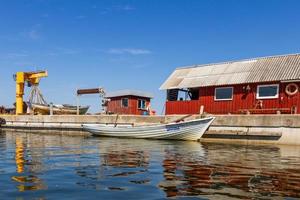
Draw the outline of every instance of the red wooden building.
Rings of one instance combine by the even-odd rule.
[[[285,55],[259,58],[237,61],[212,64],[190,66],[190,67],[177,68],[170,76],[161,87],[161,89],[167,90],[166,114],[199,114],[200,110],[207,113],[216,114],[240,114],[244,113],[263,114],[276,114],[280,113],[293,114],[300,114],[300,95],[299,91],[300,83],[300,54],[294,54],[290,55]]]
[[[113,114],[121,114],[136,115],[140,115],[149,114],[150,108],[150,102],[153,97],[153,95],[149,93],[140,91],[132,90],[123,90],[119,91],[108,93],[105,96],[106,99],[110,99],[107,102],[107,112]]]

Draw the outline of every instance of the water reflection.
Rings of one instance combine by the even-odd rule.
[[[27,134],[7,132],[0,134],[0,180],[2,184],[0,188],[0,200],[8,196],[22,199],[23,197],[52,199],[59,198],[72,198],[79,195],[92,199],[98,197],[109,199],[117,199],[126,197],[132,199],[157,199],[167,197],[200,197],[214,199],[234,198],[243,199],[271,199],[287,197],[300,198],[300,147],[284,146],[254,146],[205,143],[172,141],[135,140],[110,138],[92,138],[70,137],[51,135]]]
[[[141,167],[146,168],[149,164],[149,153],[144,151],[132,150],[114,150],[112,149],[107,152],[107,154],[103,155],[102,164],[104,166],[120,167],[133,168]]]
[[[16,140],[16,147],[15,156],[17,171],[19,173],[23,173],[24,171],[24,161],[25,163],[24,154],[24,146],[23,141],[21,137],[17,137]]]
[[[19,174],[11,177],[12,180],[18,183],[17,187],[20,193],[29,190],[38,190],[45,189],[47,188],[45,184],[43,182],[37,175],[35,175],[36,170],[33,166],[38,164],[33,164],[31,160],[25,160],[26,155],[25,154],[26,148],[26,144],[24,144],[23,138],[19,136],[17,136],[15,140],[15,154],[16,172]],[[26,176],[26,172],[32,172],[32,174]],[[25,169],[25,165],[29,167],[26,171]],[[27,154],[30,155],[30,153]]]
[[[203,146],[207,153],[206,160],[196,160],[190,157],[187,157],[179,151],[166,151],[163,163],[164,169],[164,179],[159,185],[166,193],[168,197],[181,196],[214,196],[217,194],[222,196],[246,199],[248,198],[277,197],[300,197],[300,168],[294,164],[300,162],[299,157],[291,159],[279,159],[281,151],[279,147],[259,146],[251,146],[211,144],[207,144]]]
[[[134,147],[123,146],[118,144],[113,144],[107,145],[103,143],[99,145],[100,154],[99,160],[99,164],[95,166],[80,166],[76,168],[76,173],[80,176],[86,180],[78,182],[76,183],[83,187],[88,188],[92,188],[97,190],[104,189],[112,191],[120,191],[127,190],[127,187],[118,183],[123,181],[137,184],[146,184],[150,182],[150,179],[145,179],[144,177],[148,170],[148,167],[150,163],[150,156],[149,151],[138,150]]]

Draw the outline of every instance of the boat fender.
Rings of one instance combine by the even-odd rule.
[[[291,83],[287,85],[285,89],[286,94],[290,96],[292,96],[296,94],[299,90],[299,89],[298,85],[294,83]]]

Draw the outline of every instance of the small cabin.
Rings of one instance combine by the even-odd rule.
[[[150,102],[153,97],[153,95],[147,92],[140,91],[134,90],[120,90],[122,91],[111,92],[106,94],[105,97],[108,101],[107,102],[107,113],[112,114],[137,115],[147,115],[151,114],[150,106]]]
[[[299,90],[300,84],[300,54],[285,55],[256,58],[244,60],[209,64],[197,65],[179,68],[174,71],[160,88],[167,91],[167,98],[165,108],[167,115],[172,114],[199,114],[203,113],[218,114],[300,114],[300,94]]]

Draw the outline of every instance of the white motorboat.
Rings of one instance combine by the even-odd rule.
[[[209,127],[215,118],[216,117],[209,117],[187,121],[175,123],[176,122],[165,124],[150,125],[136,126],[130,125],[110,124],[106,125],[102,124],[87,124],[83,125],[83,129],[95,135],[101,136],[118,137],[134,138],[155,139],[161,139],[184,140],[199,140],[205,132]]]

